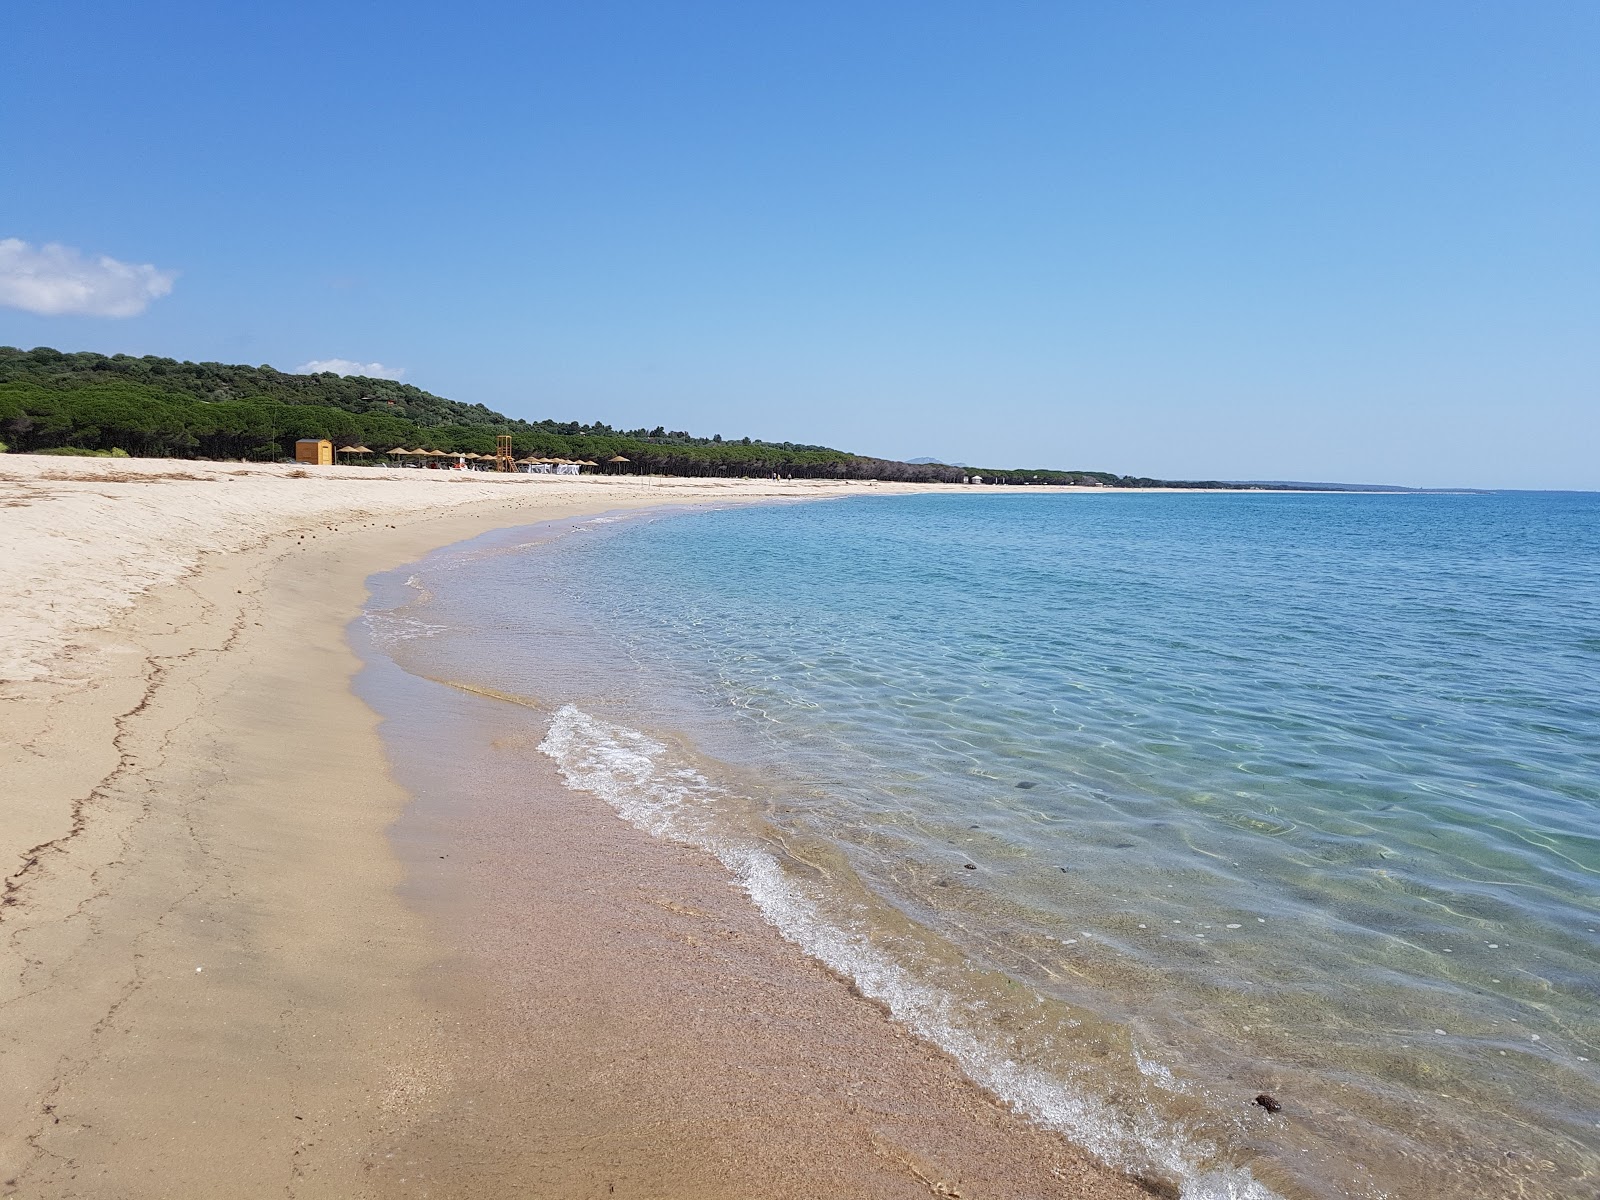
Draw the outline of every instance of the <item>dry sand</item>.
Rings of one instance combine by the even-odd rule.
[[[0,916],[0,1193],[33,1197],[476,1196],[1137,1196],[1140,1192],[996,1107],[937,1052],[920,1045],[764,926],[708,858],[649,839],[547,776],[518,781],[537,821],[504,810],[494,746],[479,756],[488,775],[449,807],[422,805],[390,836],[411,798],[392,778],[372,713],[349,689],[359,664],[343,637],[371,574],[492,528],[643,504],[846,494],[863,485],[477,476],[436,473],[0,456],[0,841],[5,887]]]

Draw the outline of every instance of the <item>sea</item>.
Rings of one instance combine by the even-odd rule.
[[[410,674],[538,709],[547,725],[538,748],[582,803],[603,803],[650,835],[697,845],[719,858],[769,923],[957,1061],[971,1078],[1017,1112],[1169,1195],[1190,1199],[1329,1197],[1573,1198],[1600,1192],[1600,494],[1003,493],[973,492],[627,512],[496,532],[375,579],[363,637]]]

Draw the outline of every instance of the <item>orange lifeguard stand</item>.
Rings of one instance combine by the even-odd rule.
[[[511,435],[498,435],[495,459],[495,471],[500,472],[514,472],[515,468],[513,456]]]

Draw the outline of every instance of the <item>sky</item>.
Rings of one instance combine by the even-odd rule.
[[[1600,489],[1600,4],[1581,2],[1184,3],[706,2],[217,4],[56,2],[12,7],[0,91],[0,344],[378,373],[516,415],[818,443],[875,455],[1195,478]]]

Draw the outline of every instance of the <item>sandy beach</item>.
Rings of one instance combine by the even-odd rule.
[[[1146,1193],[1014,1117],[764,924],[708,856],[648,838],[547,774],[519,775],[520,822],[505,813],[508,747],[463,747],[482,774],[420,801],[394,777],[372,712],[350,688],[360,663],[345,639],[370,575],[491,529],[642,505],[834,496],[897,485],[539,477],[0,456],[0,722],[5,964],[0,1001],[0,1193],[29,1196],[1134,1196]],[[526,736],[537,740],[542,715],[528,712]]]

